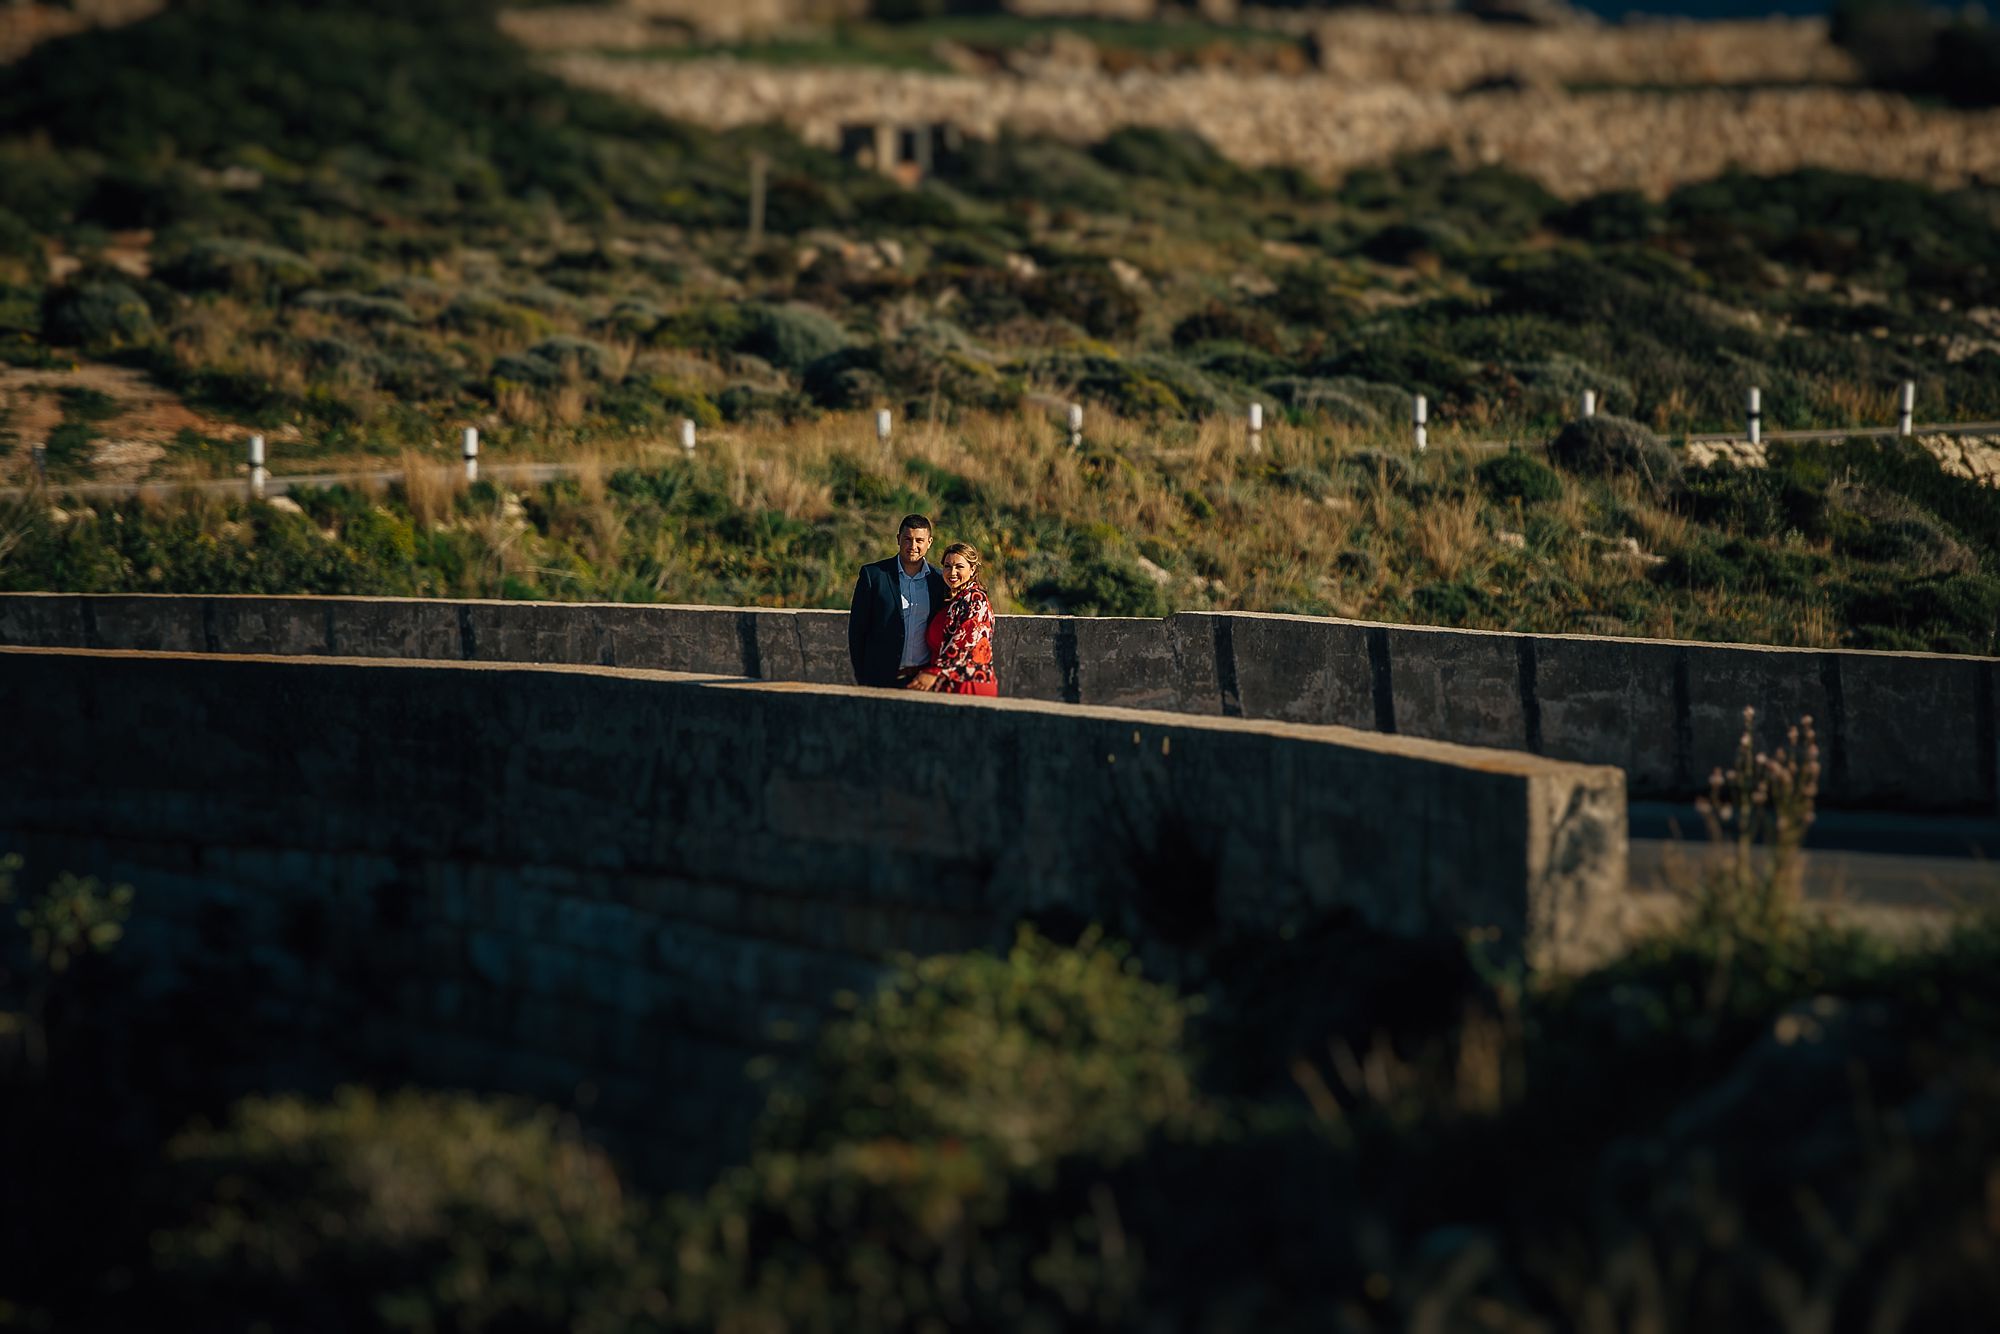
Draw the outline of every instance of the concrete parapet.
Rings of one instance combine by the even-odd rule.
[[[2000,810],[1995,659],[1554,635],[1524,635],[1248,613],[1181,613],[1163,619],[1002,616],[995,644],[1000,687],[1009,697],[1338,725],[1623,767],[1634,796],[1679,799],[1700,791],[1711,768],[1731,758],[1746,704],[1775,729],[1810,712],[1823,739],[1826,801],[1856,808],[1945,812]],[[403,599],[0,594],[0,644],[612,665],[836,684],[849,680],[842,611],[493,602],[442,603]]]
[[[299,1050],[342,1043],[375,1073],[422,1082],[466,1082],[564,1102],[587,1081],[613,1134],[678,1123],[743,1125],[757,1098],[742,1064],[808,1035],[838,991],[866,988],[894,954],[1004,945],[1024,915],[1101,921],[1140,940],[1168,968],[1213,946],[1348,916],[1395,933],[1493,929],[1504,947],[1540,966],[1587,965],[1619,946],[1625,921],[1626,794],[1618,771],[1346,729],[1030,701],[962,699],[600,667],[0,648],[0,716],[18,720],[0,777],[0,849],[21,849],[41,873],[66,868],[136,885],[131,955],[157,973],[188,967],[221,912],[275,994],[240,998],[305,1028]],[[532,619],[493,629],[532,646],[588,647]]]

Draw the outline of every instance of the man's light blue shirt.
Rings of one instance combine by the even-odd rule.
[[[904,644],[900,665],[905,668],[924,666],[930,661],[930,655],[926,634],[932,612],[927,577],[936,570],[926,561],[919,573],[914,576],[908,573],[899,558],[896,565],[899,581],[904,631]]]

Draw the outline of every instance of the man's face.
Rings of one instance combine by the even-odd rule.
[[[906,567],[911,566],[922,560],[932,543],[932,531],[926,528],[906,528],[900,530],[898,537],[900,557]]]

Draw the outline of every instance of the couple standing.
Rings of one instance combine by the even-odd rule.
[[[854,592],[849,621],[850,656],[857,684],[959,694],[997,696],[992,643],[994,621],[989,598],[978,578],[980,553],[968,543],[956,542],[943,549],[940,569],[925,558],[933,539],[931,520],[922,514],[910,514],[900,521],[897,556],[862,567]]]

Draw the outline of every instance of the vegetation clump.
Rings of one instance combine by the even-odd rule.
[[[1671,448],[1640,423],[1606,414],[1600,414],[1568,422],[1548,445],[1549,457],[1560,468],[1583,477],[1631,477],[1657,496],[1666,494],[1678,479],[1681,469],[1679,458]]]

